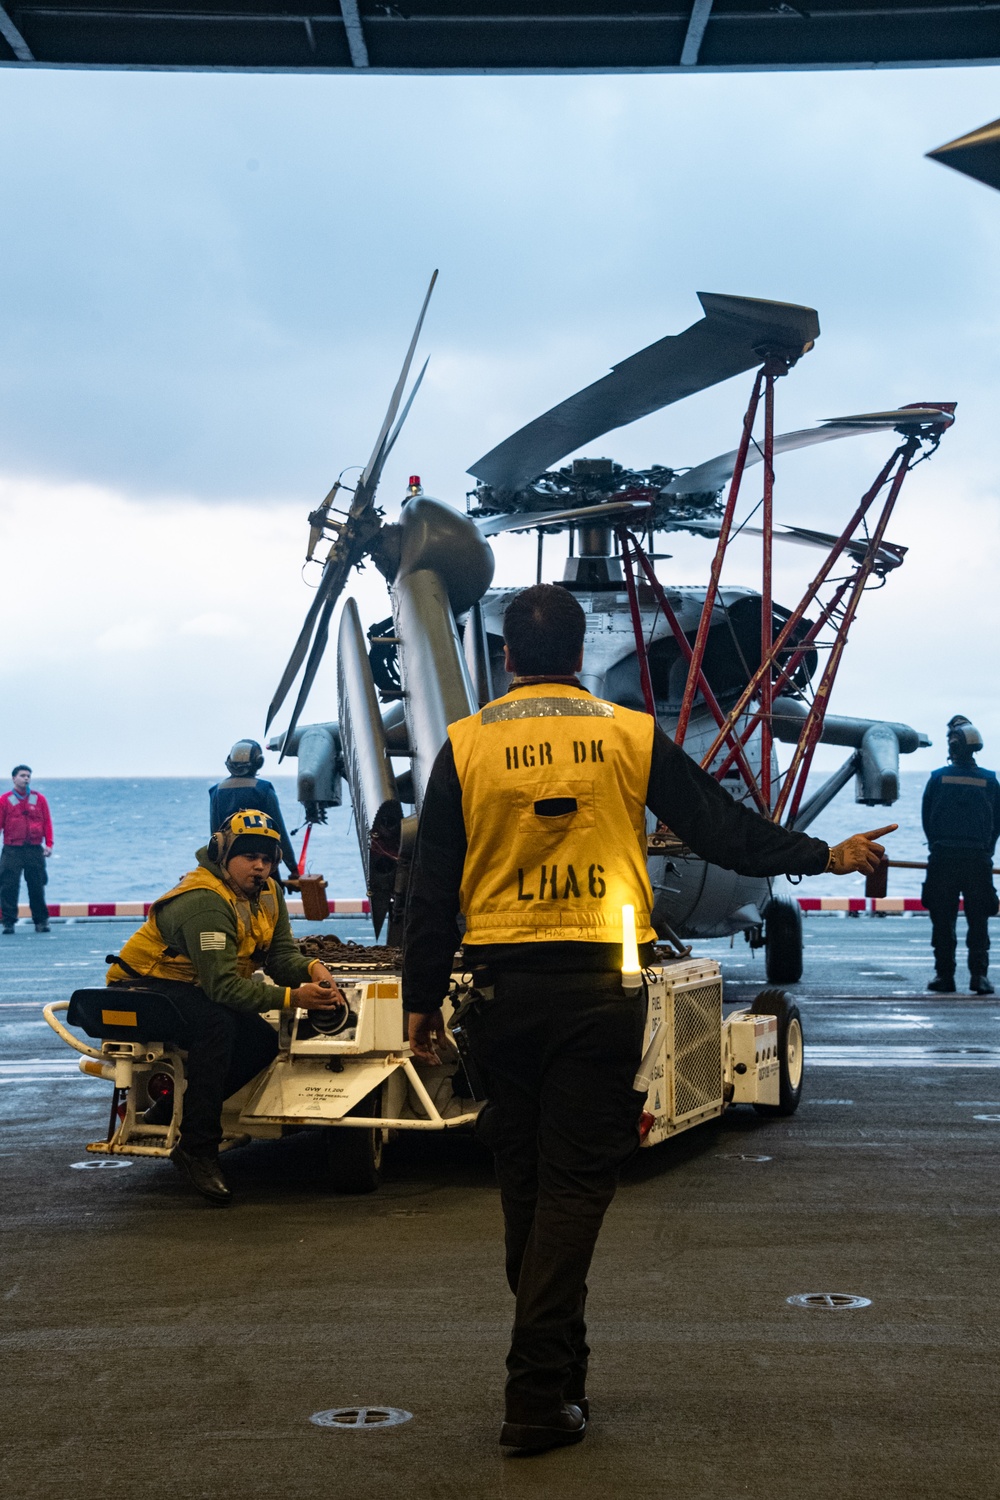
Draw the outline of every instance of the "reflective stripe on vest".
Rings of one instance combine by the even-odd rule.
[[[448,728],[459,778],[467,843],[460,900],[469,944],[503,944],[538,940],[622,943],[621,906],[634,904],[639,943],[656,940],[650,921],[652,894],[647,871],[645,802],[651,762],[653,718],[594,698],[579,688],[549,683],[520,688]]]
[[[133,973],[115,964],[107,972],[107,982],[116,982],[139,975],[143,977],[167,979],[198,986],[197,970],[189,958],[169,948],[157,925],[157,913],[169,902],[178,896],[196,889],[211,890],[224,899],[235,911],[237,924],[237,969],[241,978],[249,978],[270,946],[277,922],[279,907],[276,883],[271,879],[260,895],[255,912],[248,900],[239,898],[227,884],[208,870],[200,866],[186,874],[178,885],[154,903],[144,924],[122,947],[120,957]]]

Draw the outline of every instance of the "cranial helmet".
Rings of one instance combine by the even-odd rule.
[[[983,740],[980,733],[966,716],[956,714],[948,721],[947,732],[949,754],[953,757],[968,757],[983,749]]]
[[[264,756],[260,743],[245,738],[234,744],[225,763],[231,776],[253,777],[264,764]]]
[[[281,857],[281,838],[275,823],[268,814],[258,810],[249,809],[236,812],[224,822],[210,840],[208,847],[208,856],[211,861],[223,867],[236,855],[264,854],[276,867]]]

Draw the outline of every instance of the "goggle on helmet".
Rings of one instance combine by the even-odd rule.
[[[954,715],[947,725],[947,733],[949,748],[962,749],[973,754],[983,749],[984,743],[981,734],[968,718],[963,715]]]

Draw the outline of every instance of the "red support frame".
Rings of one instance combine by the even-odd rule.
[[[642,684],[647,711],[655,718],[655,703],[648,663],[648,652],[642,629],[641,613],[633,573],[633,560],[639,564],[681,651],[688,661],[690,674],[693,650],[641,544],[624,524],[615,529],[620,543]],[[721,731],[720,743],[725,741],[730,747],[730,759],[737,761],[747,787],[762,813],[769,813],[734,726],[727,726],[727,718],[708,683],[703,671],[699,669],[696,685]]]
[[[793,632],[802,621],[809,604],[817,597],[878,494],[884,486],[902,451],[902,444],[892,454],[870,488],[862,498],[853,514],[803,595],[799,604],[786,621],[772,644],[772,657],[777,657],[788,648]],[[763,661],[748,683],[730,714],[730,718],[742,715],[758,689],[767,666]],[[822,627],[826,624],[833,605],[832,600],[823,617],[810,632],[808,641],[803,641],[794,659],[783,671],[790,676]],[[701,764],[709,766],[723,743],[723,736],[719,735]]]
[[[816,598],[879,494],[892,477],[892,503],[883,519],[887,522],[919,439],[914,437],[897,447],[860,503],[773,643],[770,658],[762,662],[730,712],[728,721],[734,723],[745,713],[765,674],[778,669],[777,688],[791,684],[794,672],[825,628],[837,617],[844,599],[860,579],[858,598],[873,569],[878,549],[870,546],[852,575],[841,582],[803,638],[793,646],[791,656],[782,664],[781,657],[790,646],[794,632],[804,619],[807,608]],[[759,705],[747,720],[741,738],[743,744],[747,741],[762,718],[763,708]],[[708,770],[726,738],[720,726],[720,733],[702,760],[702,767]],[[731,753],[715,771],[716,776],[722,776],[732,763]],[[842,619],[836,626],[836,639],[846,641],[846,630]],[[779,820],[785,804],[782,798],[781,807],[775,809],[775,820]],[[833,684],[831,677],[827,684],[826,699]],[[838,666],[843,648],[842,644],[836,658]],[[816,739],[822,731],[822,717]],[[847,626],[853,621],[856,605]]]
[[[819,617],[799,643],[789,660],[778,667],[778,675],[774,682],[775,690],[780,693],[783,687],[792,685],[792,675],[829,622],[837,617],[842,600],[853,580],[853,576],[842,581]],[[761,719],[761,709],[747,716],[745,728],[741,736],[741,743],[745,745]],[[731,753],[713,772],[717,777],[723,777],[734,760]],[[711,752],[702,760],[702,768],[708,769],[715,754],[724,741],[718,738]],[[772,652],[776,660],[781,651],[776,642]]]
[[[795,823],[817,744],[820,740],[831,690],[862,595],[885,547],[884,536],[903,483],[923,442],[936,442],[954,419],[951,403],[924,403],[919,426],[896,428],[904,436],[857,507],[800,600],[775,637],[772,592],[774,409],[774,382],[792,366],[781,354],[769,354],[757,373],[748,406],[694,643],[689,642],[640,542],[624,521],[614,528],[621,550],[645,708],[655,719],[655,699],[634,568],[637,563],[687,663],[688,672],[674,739],[681,746],[689,727],[696,695],[700,693],[719,730],[701,765],[719,780],[735,763],[760,812],[779,823],[787,811],[789,824]],[[728,714],[722,710],[704,674],[704,660],[725,557],[731,538],[737,500],[762,394],[764,399],[761,642],[761,662]],[[776,798],[772,794],[773,705],[776,694],[793,685],[795,673],[809,652],[824,645],[819,636],[832,625],[834,633],[826,663]],[[830,582],[836,586],[802,636],[794,640],[805,619],[806,611]],[[749,763],[745,747],[759,726],[761,739],[761,767],[759,781]],[[873,532],[869,535],[865,519],[886,485],[890,486]],[[832,579],[833,569],[845,554],[856,559],[848,577]],[[941,423],[926,418],[929,404],[941,412]],[[713,765],[724,746],[727,752],[719,765]],[[854,535],[864,525],[864,541]]]
[[[643,632],[641,612],[633,570],[630,549],[631,535],[624,526],[615,529],[621,549],[625,581],[640,673],[640,679],[646,711],[656,720],[656,708],[648,657],[648,652]]]
[[[683,746],[700,680],[709,631],[720,579],[751,439],[765,373],[763,366],[757,373],[749,404],[744,418],[740,444],[720,527],[717,545],[711,568],[709,581],[694,644],[689,659],[689,669],[674,738],[677,746]]]
[[[873,570],[878,551],[904,480],[920,443],[919,435],[912,434],[900,448],[897,467],[880,515],[863,560],[859,565],[850,586],[850,593],[826,665],[822,674],[774,809],[774,820],[778,822],[788,806],[790,822],[794,822],[805,788],[814,753],[821,735],[830,693],[865,586]]]
[[[785,374],[789,366],[782,361],[782,368],[776,372],[774,360],[769,360],[765,368],[763,478],[762,523],[761,662],[765,667],[760,689],[761,715],[761,744],[760,783],[762,800],[769,809],[772,802],[771,776],[773,679],[771,668],[773,641],[773,601],[772,592],[774,441],[774,385],[776,373]]]

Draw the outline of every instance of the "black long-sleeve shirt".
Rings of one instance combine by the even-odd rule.
[[[744,875],[819,874],[826,868],[830,848],[825,842],[781,827],[741,804],[656,726],[654,730],[646,806],[702,859]],[[460,783],[449,738],[437,756],[425,792],[409,886],[404,942],[403,1001],[409,1011],[428,1012],[437,1008],[446,994],[459,935],[459,895],[467,844]],[[614,968],[621,965],[620,945],[573,942],[543,943],[531,943],[530,968]],[[468,962],[485,961],[510,967],[528,966],[523,945],[465,947]]]

